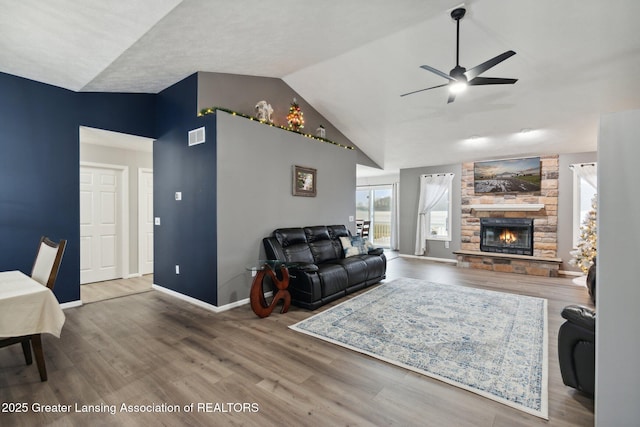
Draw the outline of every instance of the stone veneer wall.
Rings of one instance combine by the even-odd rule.
[[[553,258],[557,256],[558,193],[558,184],[559,164],[557,155],[551,156],[541,156],[541,169],[542,179],[540,192],[512,194],[482,194],[476,195],[474,191],[473,162],[463,163],[462,168],[461,184],[462,188],[461,195],[461,250],[480,251],[480,217],[530,218],[534,218],[534,251],[533,256]],[[476,211],[468,206],[478,204],[544,204],[544,209],[533,212],[515,211]]]

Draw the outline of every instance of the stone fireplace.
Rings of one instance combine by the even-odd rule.
[[[541,156],[541,191],[527,193],[475,194],[473,178],[474,162],[463,163],[461,181],[461,250],[455,252],[459,267],[546,276],[557,276],[562,259],[557,258],[558,155]],[[482,222],[492,227],[488,234],[483,234]],[[510,235],[501,235],[503,231],[510,231]],[[517,225],[517,230],[513,230],[513,225]]]
[[[533,255],[533,219],[525,218],[481,218],[480,223],[480,251],[487,252],[524,255]]]

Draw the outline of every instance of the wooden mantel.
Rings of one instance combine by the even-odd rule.
[[[476,204],[468,205],[469,208],[476,211],[508,211],[512,212],[517,211],[524,211],[533,212],[542,210],[546,206],[543,204],[525,204],[506,203],[502,204]]]

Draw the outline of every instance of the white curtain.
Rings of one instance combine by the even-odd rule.
[[[574,164],[570,166],[578,177],[583,179],[587,182],[597,191],[597,164],[593,163],[587,163],[583,164]]]
[[[391,221],[391,226],[390,249],[393,250],[399,250],[399,183],[397,182],[392,184],[392,192]]]
[[[432,175],[420,175],[420,191],[418,209],[416,237],[415,255],[424,255],[426,248],[426,240],[429,234],[428,225],[429,211],[436,205],[446,192],[450,189],[454,174],[436,174]]]

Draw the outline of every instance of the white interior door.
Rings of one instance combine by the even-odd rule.
[[[149,169],[140,169],[139,172],[139,236],[139,270],[141,274],[149,274],[153,273],[153,239],[154,233],[153,200],[153,171]]]
[[[115,169],[81,166],[80,172],[80,284],[109,280],[122,277],[119,262],[121,258],[120,251],[121,241],[120,212],[121,172]]]

